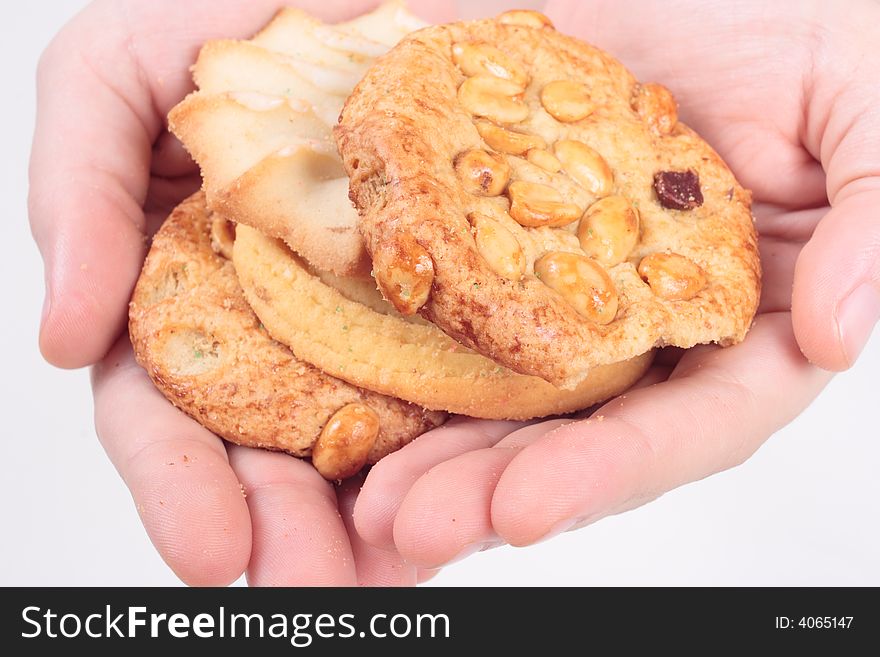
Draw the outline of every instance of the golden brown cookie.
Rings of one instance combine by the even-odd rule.
[[[282,239],[310,262],[323,269],[341,275],[369,276],[370,262],[357,229],[357,215],[348,198],[348,181],[331,134],[345,98],[376,57],[410,31],[424,25],[395,0],[354,20],[337,25],[325,25],[299,9],[285,8],[250,41],[218,40],[206,42],[192,71],[199,90],[182,101],[169,115],[169,127],[200,165],[209,207],[234,221],[252,226],[265,233]]]
[[[626,361],[597,367],[573,390],[560,390],[540,378],[518,374],[458,344],[433,325],[420,318],[403,318],[382,298],[372,282],[341,278],[314,271],[280,242],[246,226],[238,226],[233,252],[236,272],[248,302],[274,339],[290,346],[296,356],[337,377],[362,387],[409,400],[427,408],[492,419],[527,419],[579,410],[619,394],[640,378],[652,360],[650,352]]]
[[[760,268],[748,194],[713,149],[679,120],[672,95],[659,84],[641,84],[615,59],[594,47],[557,32],[544,17],[533,12],[511,12],[498,18],[427,28],[409,36],[374,64],[346,102],[336,134],[378,285],[401,313],[419,312],[458,341],[518,372],[539,376],[560,386],[573,387],[597,366],[627,359],[661,345],[689,346],[713,341],[726,345],[743,340],[756,310],[760,291]]]
[[[325,477],[333,479],[351,475],[366,463],[372,463],[444,421],[444,414],[427,411],[412,404],[354,387],[296,359],[288,348],[272,340],[246,302],[231,262],[212,250],[212,239],[220,250],[228,249],[229,236],[207,210],[201,192],[182,203],[170,216],[156,235],[131,300],[129,330],[136,357],[159,389],[175,405],[222,438],[241,445],[285,451],[297,456],[308,456],[324,432],[323,456],[316,464]],[[353,459],[344,459],[348,445]]]

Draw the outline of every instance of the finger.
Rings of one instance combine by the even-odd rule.
[[[408,562],[425,569],[431,569],[460,560],[473,553],[501,544],[491,524],[490,505],[495,486],[504,469],[526,444],[547,432],[549,428],[571,423],[573,420],[552,420],[542,423],[530,425],[513,432],[493,447],[477,447],[441,462],[420,476],[406,494],[401,503],[394,522],[394,540],[399,552]]]
[[[321,477],[310,463],[285,454],[235,446],[230,448],[230,463],[244,485],[253,526],[253,548],[247,570],[248,583],[253,586],[354,586],[357,582],[353,554],[346,530],[338,511],[336,495],[332,485]]]
[[[794,276],[792,311],[797,340],[806,357],[819,366],[831,370],[842,370],[851,366],[864,348],[880,316],[880,177],[861,183],[835,204],[818,226],[797,260]]]
[[[339,509],[348,532],[354,557],[357,575],[358,586],[415,586],[418,582],[418,574],[415,567],[406,563],[396,551],[380,549],[370,545],[360,537],[355,527],[353,516],[354,506],[363,481],[361,475],[344,481],[337,490]]]
[[[354,522],[360,536],[369,543],[379,548],[390,550],[395,549],[394,534],[394,520],[403,498],[416,480],[432,467],[458,455],[472,450],[490,446],[522,424],[497,421],[480,421],[456,416],[443,426],[421,436],[400,450],[387,456],[372,468],[367,477],[354,509]]]
[[[107,351],[124,327],[127,302],[145,252],[141,206],[147,189],[151,144],[161,122],[153,113],[148,89],[144,88],[136,65],[120,41],[123,36],[107,37],[121,27],[106,12],[109,3],[91,5],[58,35],[41,59],[37,85],[38,101],[36,127],[30,166],[29,212],[32,229],[45,263],[46,296],[39,343],[45,358],[60,367],[77,367],[97,362]]]
[[[599,411],[604,420],[592,419],[559,427],[521,450],[502,474],[491,502],[492,525],[498,534],[513,545],[526,545],[565,530],[578,522],[594,520],[692,481],[741,463],[771,435],[798,414],[824,386],[831,375],[808,364],[796,345],[787,313],[760,316],[745,343],[726,349],[703,347],[687,351],[668,382],[627,394]]]
[[[129,488],[148,535],[165,561],[184,582],[193,585],[225,585],[238,578],[247,566],[251,548],[251,523],[239,482],[228,463],[222,441],[171,405],[155,388],[144,371],[135,363],[127,339],[121,339],[111,352],[93,370],[96,427],[98,435],[108,455]]]

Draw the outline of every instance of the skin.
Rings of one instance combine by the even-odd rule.
[[[167,403],[134,362],[124,329],[127,303],[151,234],[171,208],[198,185],[197,169],[164,127],[164,115],[191,87],[187,68],[206,38],[250,35],[270,18],[281,2],[230,0],[157,1],[152,3],[95,1],[57,36],[44,55],[38,72],[39,112],[31,165],[30,223],[46,265],[47,299],[39,340],[45,358],[59,367],[92,366],[97,430],[102,443],[128,486],[150,537],[171,568],[189,584],[226,584],[245,571],[251,584],[414,584],[448,562],[497,544],[527,545],[650,501],[672,488],[739,464],[811,402],[836,371],[852,366],[880,313],[880,113],[878,31],[880,6],[868,0],[853,0],[844,13],[822,2],[644,0],[635,13],[622,3],[551,1],[545,11],[557,25],[619,56],[641,79],[665,83],[680,101],[680,115],[715,147],[753,194],[765,274],[760,313],[745,343],[725,350],[710,346],[663,354],[644,382],[586,419],[521,424],[455,419],[380,462],[366,477],[334,489],[306,463],[283,455],[228,446]],[[299,4],[328,21],[350,17],[372,3],[323,1]],[[452,3],[425,3],[421,16],[436,21],[452,19]]]

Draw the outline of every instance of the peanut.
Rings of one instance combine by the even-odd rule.
[[[522,66],[496,47],[483,43],[468,43],[463,42],[454,44],[452,48],[453,60],[466,76],[489,75],[513,82],[523,89],[527,86],[529,79],[528,73]]]
[[[230,260],[232,259],[233,246],[235,239],[235,223],[228,220],[215,213],[212,218],[211,231],[211,243],[212,249],[223,257]]]
[[[545,27],[553,29],[554,27],[551,21],[543,14],[539,12],[531,10],[509,10],[499,15],[496,20],[503,24],[520,26],[541,29]]]
[[[469,193],[480,196],[496,196],[502,193],[510,177],[510,166],[502,156],[479,149],[472,149],[459,154],[454,161],[454,168],[464,189]]]
[[[384,297],[403,315],[412,315],[428,300],[434,276],[434,266],[430,254],[409,234],[403,233],[397,235],[393,241],[374,253],[373,267],[377,284]]]
[[[639,235],[639,216],[637,210],[627,198],[615,195],[603,198],[590,206],[579,224],[577,234],[581,248],[598,262],[606,267],[622,263],[636,245]]]
[[[559,121],[567,123],[581,120],[593,112],[595,107],[590,97],[588,88],[581,83],[569,80],[557,80],[549,83],[543,87],[540,96],[541,102],[545,110]]]
[[[516,281],[520,279],[525,271],[526,261],[522,248],[512,233],[498,221],[482,213],[475,212],[467,215],[472,226],[475,240],[478,251],[496,274],[510,280]]]
[[[324,427],[312,450],[312,463],[321,475],[327,480],[340,480],[353,476],[364,467],[369,453],[376,441],[380,427],[379,415],[368,406],[358,403],[351,403],[336,411]]]
[[[523,87],[511,81],[488,75],[479,75],[466,79],[458,89],[458,101],[473,115],[485,117],[498,123],[517,123],[526,119],[530,113],[527,105],[514,97],[522,93]]]
[[[574,140],[562,140],[555,143],[554,148],[556,157],[560,160],[563,170],[590,193],[600,198],[609,195],[613,188],[613,174],[608,164],[600,154],[590,147],[582,142]]]
[[[534,266],[536,276],[546,285],[558,293],[581,315],[589,320],[602,325],[607,324],[615,318],[618,307],[618,296],[613,283],[606,271],[592,259],[586,256],[565,252],[551,252],[541,257]]]
[[[666,135],[673,130],[677,122],[677,106],[674,98],[670,91],[662,85],[655,83],[648,83],[641,85],[637,85],[634,91],[631,104],[642,120],[650,126],[657,134]]]
[[[704,271],[695,263],[684,256],[674,253],[655,253],[644,257],[638,267],[638,273],[645,280],[656,295],[668,300],[690,300],[695,296],[706,286],[707,280]]]
[[[551,173],[555,173],[561,170],[562,166],[560,161],[551,153],[545,149],[536,147],[528,150],[527,155],[527,160],[533,164]]]
[[[536,135],[527,134],[509,130],[488,121],[476,121],[475,125],[480,135],[490,147],[500,152],[518,155],[524,154],[531,149],[544,148],[546,144],[542,138]]]
[[[509,184],[507,191],[511,204],[509,213],[513,219],[523,226],[532,227],[544,226],[555,227],[565,226],[579,219],[583,212],[581,208],[574,204],[565,202],[561,194],[554,188],[548,185],[520,180]]]

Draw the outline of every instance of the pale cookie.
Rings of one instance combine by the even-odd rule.
[[[486,20],[431,27],[412,34],[374,64],[345,105],[336,134],[377,281],[385,297],[404,313],[419,312],[460,342],[518,372],[541,377],[560,386],[573,387],[597,366],[622,361],[661,345],[687,347],[712,341],[727,345],[743,340],[756,311],[760,289],[760,270],[749,195],[718,156],[698,135],[678,121],[675,100],[661,84],[640,84],[619,62],[596,48],[557,32],[540,13],[517,11]]]
[[[327,479],[344,478],[406,444],[416,436],[444,422],[444,414],[428,411],[403,401],[360,389],[326,374],[295,358],[288,348],[272,340],[246,302],[231,263],[212,249],[212,240],[220,251],[227,249],[229,236],[206,210],[203,194],[197,194],[178,206],[156,235],[131,300],[129,330],[136,358],[162,393],[175,405],[222,438],[238,444],[284,451],[297,456],[308,456],[318,442],[321,456],[314,464]]]
[[[192,71],[199,90],[191,94],[169,113],[169,127],[199,164],[209,207],[226,217],[282,239],[315,266],[340,275],[369,276],[370,262],[357,229],[357,215],[348,198],[348,181],[331,134],[344,100],[374,59],[410,31],[425,25],[405,10],[402,2],[392,1],[348,23],[325,25],[298,9],[285,8],[259,33],[249,41],[219,40],[206,42]]]
[[[338,278],[315,272],[280,242],[240,224],[232,253],[236,271],[248,302],[274,339],[289,345],[296,356],[337,377],[366,388],[412,401],[424,407],[492,419],[526,419],[575,411],[617,395],[638,380],[652,361],[650,352],[620,363],[593,368],[588,378],[571,391],[560,390],[540,378],[517,374],[458,344],[432,324],[401,317],[370,283]]]

